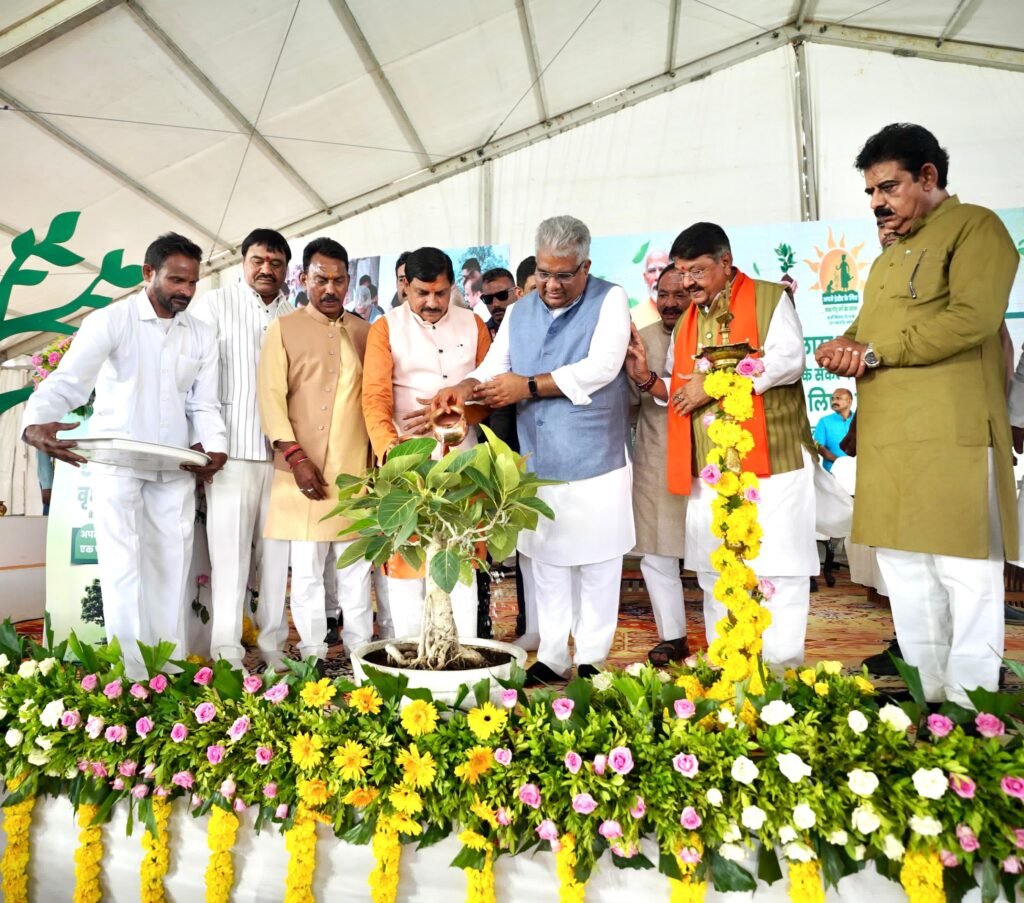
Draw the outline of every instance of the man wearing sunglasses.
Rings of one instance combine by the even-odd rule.
[[[492,268],[483,274],[482,281],[483,285],[481,299],[486,306],[490,314],[487,324],[493,338],[504,319],[506,310],[523,295],[517,287],[513,275],[505,268]]]

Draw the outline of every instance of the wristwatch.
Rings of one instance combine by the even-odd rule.
[[[867,368],[872,369],[876,368],[882,363],[873,350],[873,345],[869,343],[862,359]]]
[[[528,387],[531,397],[535,399],[539,397],[539,392],[537,383],[535,375],[528,378]]]

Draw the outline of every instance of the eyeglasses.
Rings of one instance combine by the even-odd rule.
[[[550,280],[554,280],[560,283],[564,284],[572,280],[580,270],[585,261],[581,261],[579,265],[571,272],[549,273],[540,269],[535,270],[535,275],[538,282],[546,282]]]
[[[693,267],[688,270],[683,268],[677,268],[680,275],[684,277],[684,278],[689,277],[692,281],[697,282],[701,281],[707,274],[710,268],[704,267]]]
[[[507,300],[511,293],[511,289],[506,289],[491,293],[482,293],[481,298],[484,303],[488,305],[495,301],[503,302]]]

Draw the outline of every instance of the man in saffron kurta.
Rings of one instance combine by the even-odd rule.
[[[649,391],[663,401],[670,398],[668,479],[670,491],[689,496],[686,520],[687,564],[695,569],[704,595],[705,628],[709,643],[716,637],[718,621],[727,616],[726,609],[712,596],[716,575],[709,557],[722,543],[712,532],[711,504],[717,493],[697,476],[712,446],[703,419],[713,401],[703,390],[703,375],[694,371],[694,357],[704,346],[720,343],[718,317],[731,312],[731,341],[746,341],[759,350],[766,371],[753,379],[755,417],[742,425],[754,436],[754,447],[742,464],[761,478],[758,517],[763,533],[760,555],[750,563],[758,576],[775,588],[767,605],[773,620],[763,637],[765,662],[783,667],[802,662],[809,601],[809,578],[820,570],[815,540],[814,449],[801,382],[805,362],[802,330],[793,305],[781,285],[751,279],[733,266],[731,251],[726,233],[716,224],[698,223],[679,234],[670,253],[694,302],[677,327],[665,364],[672,379],[654,382]],[[635,336],[628,364],[633,378],[643,386],[649,380],[649,369]]]
[[[454,271],[449,257],[440,249],[425,247],[410,253],[406,259],[407,303],[392,309],[371,327],[367,342],[363,388],[363,410],[374,453],[381,461],[402,439],[431,434],[425,404],[443,387],[457,384],[483,360],[492,342],[485,322],[470,310],[449,304]],[[420,633],[425,592],[425,571],[412,569],[399,555],[387,564],[387,590],[396,637],[416,636]],[[475,580],[470,587],[459,582],[450,595],[459,636],[473,637],[477,632],[477,589]],[[485,406],[471,405],[466,412],[469,423],[476,423],[489,411]],[[475,430],[469,430],[459,449],[471,448],[477,442]],[[441,456],[440,446],[434,456]]]
[[[334,508],[334,484],[339,473],[364,474],[368,461],[368,439],[361,404],[363,362],[368,326],[361,318],[345,313],[342,304],[348,286],[347,251],[335,241],[321,237],[304,249],[302,281],[311,303],[269,324],[259,364],[259,408],[263,429],[275,448],[275,472],[264,537],[291,542],[292,580],[291,605],[302,657],[325,658],[327,651],[323,570],[330,546],[339,556],[349,544],[338,539],[346,524],[339,519],[320,520]],[[369,561],[360,561],[335,572],[344,620],[342,639],[349,653],[370,640],[372,631]],[[271,666],[279,665],[287,632],[287,618],[282,604],[279,611],[265,613],[259,643],[263,657]]]

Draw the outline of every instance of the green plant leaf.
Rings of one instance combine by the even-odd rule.
[[[632,259],[632,264],[640,264],[644,259],[650,245],[650,239],[642,244]]]
[[[370,544],[372,537],[363,536],[353,541],[343,552],[338,558],[337,564],[337,568],[341,569],[364,559]]]
[[[400,490],[394,490],[381,500],[378,509],[378,520],[382,530],[392,534],[398,531],[406,521],[416,510],[418,499],[411,494]]]
[[[498,455],[495,462],[496,474],[496,482],[502,493],[506,495],[512,492],[520,484],[520,473],[510,453],[508,454],[503,453]]]
[[[432,454],[437,444],[437,440],[430,438],[417,438],[404,441],[398,445],[390,452],[389,456],[424,455],[427,459]]]
[[[88,644],[82,642],[72,630],[68,638],[68,643],[72,653],[77,660],[82,664],[86,672],[90,673],[94,673],[99,670],[99,661],[92,647]]]
[[[589,709],[593,689],[591,681],[586,678],[576,677],[567,684],[564,690],[564,695],[575,703],[573,715],[584,719]]]
[[[378,471],[377,479],[393,481],[401,474],[407,471],[415,469],[418,465],[429,459],[429,454],[409,454],[397,455],[392,452],[385,463]]]
[[[373,836],[376,819],[364,819],[350,828],[341,835],[340,839],[346,842],[358,845],[365,845],[369,843]]]
[[[463,846],[462,850],[456,855],[449,866],[465,869],[469,868],[479,870],[483,868],[486,862],[486,851],[473,849],[467,846]]]
[[[450,823],[446,825],[431,823],[426,828],[420,838],[417,848],[418,850],[426,848],[434,845],[447,837],[451,834],[451,827]]]
[[[777,854],[774,848],[763,844],[759,848],[757,860],[757,875],[758,879],[770,885],[781,879],[782,874]]]
[[[994,903],[999,895],[999,873],[998,864],[990,858],[986,858],[983,862],[982,867],[982,874],[981,889],[982,903]]]
[[[906,684],[912,698],[922,710],[927,710],[927,704],[919,671],[917,667],[909,664],[902,659],[889,653],[894,665]]]
[[[654,868],[654,863],[644,855],[639,853],[631,857],[622,857],[612,853],[612,862],[615,867],[619,869],[646,870]]]
[[[713,882],[714,887],[718,892],[741,891],[752,891],[756,889],[756,882],[752,875],[737,863],[727,859],[718,854],[716,850],[710,850],[710,857]]]
[[[460,563],[458,556],[449,549],[445,549],[434,555],[430,563],[430,575],[439,588],[449,593],[453,590],[459,579]]]
[[[364,670],[367,680],[377,688],[384,701],[399,700],[405,694],[408,684],[408,679],[404,674],[393,675],[380,671],[366,664]]]
[[[50,223],[45,239],[45,243],[57,244],[69,241],[73,236],[76,229],[80,215],[79,211],[67,211],[54,216]]]
[[[678,861],[675,855],[661,851],[659,855],[659,863],[658,868],[660,873],[678,881],[683,881],[683,876],[679,866]]]
[[[417,571],[421,569],[425,563],[426,555],[423,547],[418,545],[414,546],[406,545],[399,549],[399,553],[404,561]]]
[[[517,500],[519,504],[546,517],[551,520],[555,520],[555,513],[546,502],[536,497],[528,497]]]
[[[955,867],[943,869],[943,879],[944,889],[949,903],[960,903],[968,892],[977,886],[977,882],[972,872],[968,870],[961,864]]]

